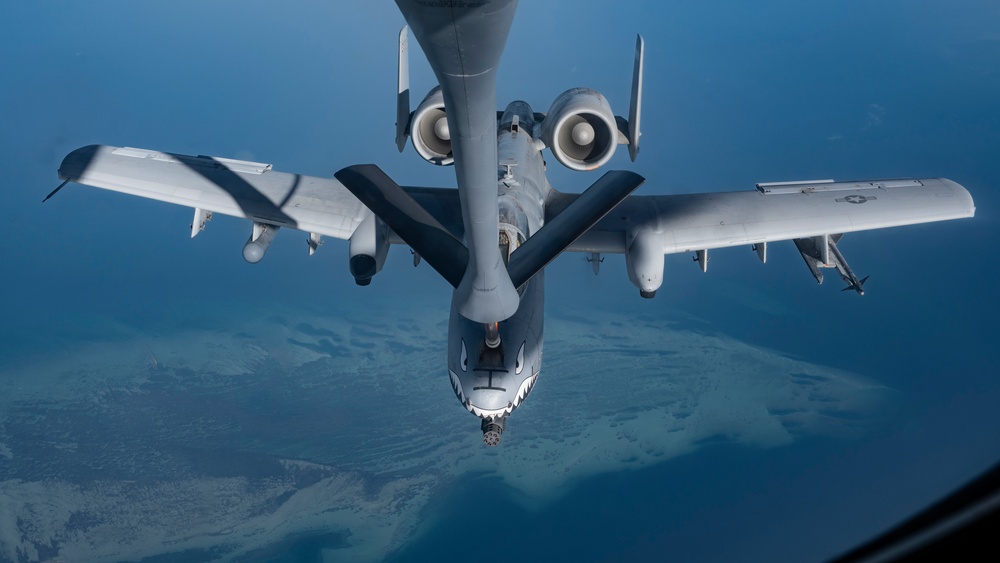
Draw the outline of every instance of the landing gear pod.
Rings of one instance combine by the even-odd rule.
[[[257,222],[254,222],[252,235],[243,248],[243,257],[249,263],[253,264],[261,261],[274,238],[280,226]]]
[[[639,289],[642,297],[648,299],[654,297],[662,283],[664,264],[664,256],[662,247],[657,236],[649,231],[641,231],[635,235],[626,253],[626,263],[630,281]]]
[[[497,446],[500,442],[502,434],[505,428],[505,423],[506,417],[499,417],[495,418],[487,418],[482,420],[481,427],[483,434],[483,441],[486,446],[491,447]]]
[[[387,238],[388,228],[379,218],[370,212],[357,228],[350,238],[350,250],[349,269],[358,286],[365,286],[370,284],[372,277],[382,269],[388,251],[389,245]]]

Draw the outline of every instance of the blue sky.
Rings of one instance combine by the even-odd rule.
[[[503,62],[498,100],[524,99],[540,112],[567,87],[588,86],[605,93],[616,112],[626,114],[634,35],[641,32],[648,42],[642,151],[635,165],[621,151],[608,166],[634,169],[648,178],[642,194],[752,188],[754,182],[814,178],[949,177],[970,189],[979,208],[976,219],[849,235],[840,246],[859,275],[872,275],[865,298],[841,293],[833,279],[817,288],[791,245],[774,245],[765,267],[745,248],[715,252],[706,276],[683,256],[668,256],[664,287],[653,302],[641,302],[625,276],[623,260],[610,256],[596,279],[579,256],[562,257],[549,269],[549,310],[615,306],[628,315],[681,311],[698,315],[718,331],[751,343],[877,379],[900,392],[900,402],[868,439],[831,453],[825,451],[761,490],[815,495],[826,511],[856,519],[838,534],[856,541],[975,474],[1000,457],[1000,429],[997,336],[996,188],[1000,170],[1000,11],[995,2],[856,1],[786,2],[525,2],[519,8]],[[450,186],[454,172],[426,165],[408,146],[400,156],[393,145],[395,40],[403,19],[391,3],[303,2],[290,7],[267,2],[10,2],[0,9],[6,29],[0,36],[0,105],[4,110],[0,149],[8,176],[0,195],[5,234],[0,240],[5,276],[0,368],[79,340],[115,337],[88,320],[98,318],[156,331],[166,315],[181,317],[187,308],[254,302],[295,303],[339,299],[378,304],[378,292],[416,288],[445,305],[448,292],[429,268],[411,269],[407,251],[395,248],[384,271],[370,288],[357,289],[347,271],[346,245],[330,241],[310,260],[298,233],[282,233],[262,265],[246,265],[239,254],[250,225],[220,216],[195,240],[188,239],[189,210],[71,185],[44,206],[40,199],[59,183],[54,173],[64,153],[93,142],[272,162],[278,170],[325,176],[350,163],[375,162],[401,183]],[[563,170],[552,161],[549,179],[558,190],[579,191],[595,177]],[[411,57],[414,104],[434,83],[416,48]],[[735,499],[734,510],[754,514],[754,499]],[[810,521],[789,510],[786,525],[805,527]],[[816,555],[801,544],[792,554]]]

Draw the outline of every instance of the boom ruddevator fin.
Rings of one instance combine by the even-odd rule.
[[[508,267],[508,272],[515,287],[520,287],[614,208],[645,181],[644,177],[633,172],[620,170],[607,172],[556,216],[547,222],[538,232],[533,234],[517,249],[511,255]]]
[[[346,167],[335,173],[335,177],[356,197],[388,226],[425,261],[429,264],[454,287],[458,287],[465,273],[469,258],[468,248],[443,226],[423,207],[373,163]]]

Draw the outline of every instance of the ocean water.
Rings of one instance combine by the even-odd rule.
[[[282,231],[262,264],[245,265],[239,252],[250,230],[243,222],[218,216],[198,238],[189,240],[190,210],[71,185],[43,206],[63,154],[93,142],[267,161],[278,170],[326,176],[347,164],[375,161],[403,184],[452,186],[454,171],[431,167],[392,145],[396,34],[403,21],[393,10],[323,2],[293,5],[173,3],[172,9],[98,1],[77,5],[25,3],[0,8],[14,26],[0,38],[0,103],[7,117],[0,139],[7,177],[0,195],[2,277],[0,347],[0,560],[268,561],[453,560],[475,557],[599,561],[658,559],[800,561],[827,558],[897,522],[995,462],[1000,453],[997,263],[989,244],[997,235],[1000,122],[1000,11],[988,0],[949,5],[895,0],[823,4],[779,1],[701,6],[654,2],[521,3],[504,60],[498,100],[525,99],[539,112],[569,86],[593,86],[624,112],[635,32],[647,39],[643,150],[635,164],[619,153],[608,167],[633,169],[648,178],[640,194],[749,189],[758,181],[943,176],[966,185],[979,206],[976,219],[848,235],[840,246],[858,274],[871,275],[864,298],[842,292],[833,278],[818,287],[789,243],[771,245],[767,266],[748,249],[715,250],[706,275],[684,255],[667,256],[664,287],[653,301],[642,301],[627,281],[622,257],[608,257],[597,277],[580,256],[562,256],[548,268],[547,356],[539,384],[515,415],[498,451],[481,448],[477,423],[452,397],[443,363],[449,289],[427,266],[413,269],[406,249],[396,248],[371,287],[357,289],[347,273],[346,243],[331,240],[307,259],[302,233]],[[549,180],[563,191],[579,191],[595,177],[562,169],[549,157]],[[414,99],[434,85],[416,49],[411,53]]]

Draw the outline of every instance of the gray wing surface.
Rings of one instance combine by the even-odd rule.
[[[975,213],[974,202],[965,187],[944,178],[929,179],[759,184],[757,190],[656,196],[630,196],[566,249],[573,252],[625,253],[635,238],[641,236],[657,241],[665,254],[696,251],[970,217]],[[337,180],[278,172],[267,164],[203,156],[191,156],[141,149],[92,145],[75,150],[63,160],[58,173],[63,180],[213,212],[296,229],[347,240],[370,211]],[[463,237],[458,193],[453,189],[407,187],[403,188],[457,237]],[[547,221],[555,217],[579,195],[556,193],[546,206]]]
[[[630,196],[566,250],[578,252],[625,253],[636,236],[653,237],[667,254],[802,238],[970,217],[975,214],[974,202],[966,189],[953,181],[941,178],[922,179],[760,184],[756,190],[748,191],[656,196]],[[547,217],[555,216],[575,198],[575,194],[558,194],[547,207]]]
[[[274,171],[269,164],[212,157],[182,155],[135,148],[90,145],[73,151],[60,163],[59,174],[61,179],[77,183],[274,225],[284,226],[341,239],[348,239],[370,211],[337,180]]]

